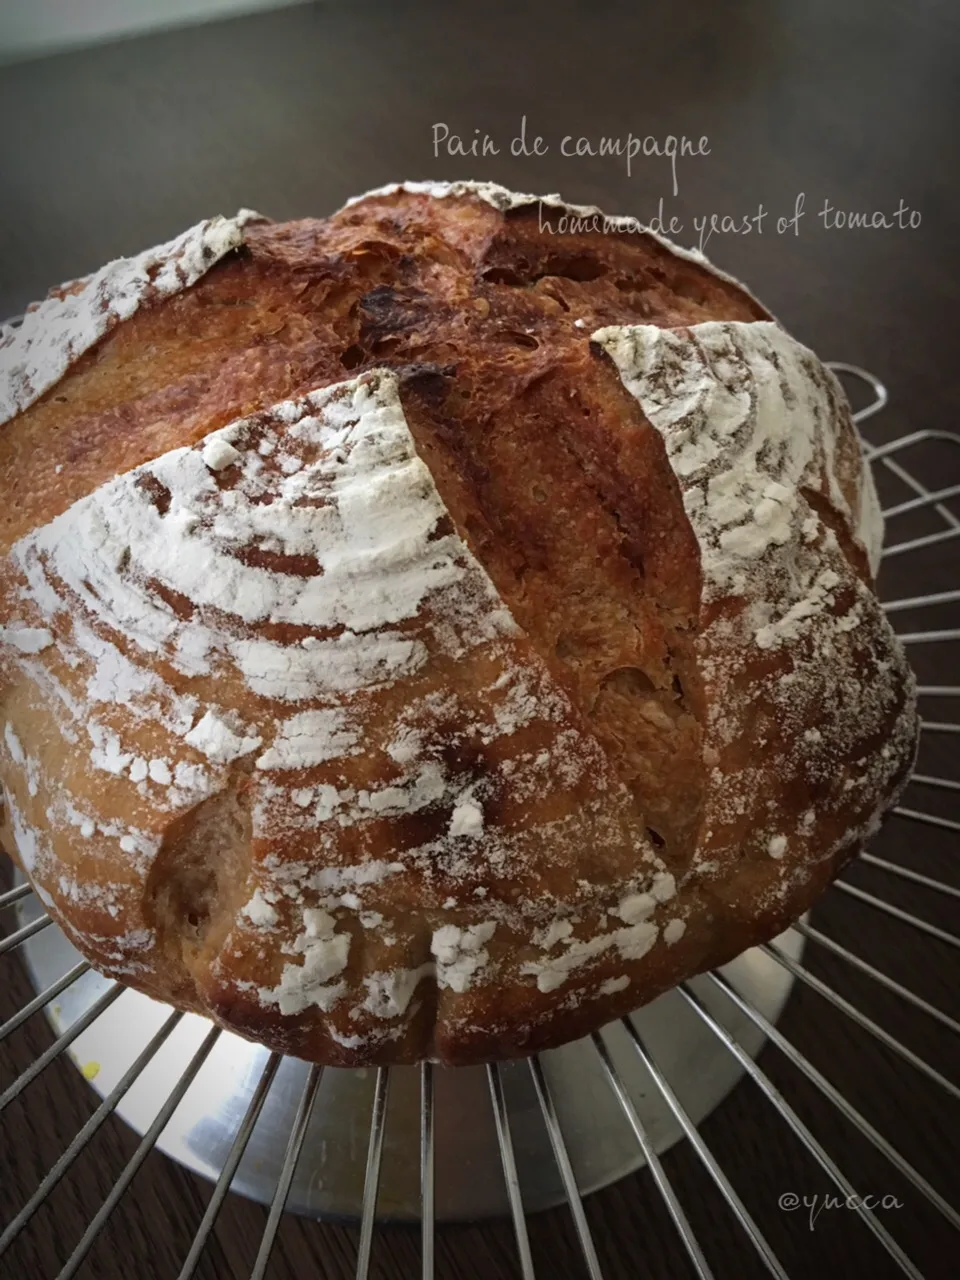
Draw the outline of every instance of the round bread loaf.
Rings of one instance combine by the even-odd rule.
[[[354,201],[330,218],[277,224],[250,212],[204,222],[173,241],[53,291],[0,346],[0,773],[4,801],[2,839],[70,939],[100,972],[286,1053],[322,1063],[473,1062],[525,1054],[578,1037],[775,934],[803,913],[894,804],[914,760],[918,727],[912,674],[872,590],[882,533],[877,500],[838,381],[736,282],[630,222],[482,183],[392,185]]]

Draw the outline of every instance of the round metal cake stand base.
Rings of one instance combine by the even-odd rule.
[[[286,1207],[314,1218],[360,1219],[376,1070],[327,1069],[323,1074]],[[472,1220],[509,1214],[486,1070],[479,1067],[434,1070],[436,1220]],[[642,1168],[644,1160],[591,1042],[582,1040],[541,1056],[579,1188],[585,1195]],[[160,1150],[202,1176],[217,1179],[269,1055],[268,1051],[224,1032],[156,1143]],[[743,1069],[680,995],[670,991],[631,1017],[645,1044],[694,1124],[712,1112],[743,1075]],[[74,1042],[68,1053],[101,1096],[108,1094],[170,1014],[168,1007],[127,989]],[[415,1068],[391,1069],[377,1215],[380,1220],[419,1221],[420,1072]],[[500,1073],[526,1212],[564,1204],[566,1197],[527,1064],[503,1063]],[[235,1191],[267,1205],[273,1200],[288,1140],[309,1071],[306,1063],[286,1057],[280,1065],[231,1187]],[[206,1020],[187,1014],[115,1109],[131,1128],[143,1136],[210,1028]],[[682,1137],[681,1128],[648,1075],[620,1022],[603,1030],[606,1044],[655,1150],[661,1154]],[[719,971],[770,1022],[778,1020],[794,978],[759,951],[750,950]],[[21,950],[37,992],[47,989],[82,959],[55,925],[27,940]],[[89,970],[46,1009],[57,1035],[71,1026],[113,983]],[[696,979],[689,985],[751,1055],[756,1056],[766,1039],[713,983]],[[776,943],[795,960],[802,956],[803,938],[789,930]],[[32,896],[20,906],[24,926],[45,913]]]

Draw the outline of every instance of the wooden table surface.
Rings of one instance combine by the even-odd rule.
[[[953,313],[960,263],[956,226],[960,11],[950,0],[890,1],[697,0],[684,6],[560,1],[544,5],[357,2],[304,6],[0,69],[0,313],[14,314],[51,284],[168,237],[201,217],[247,205],[279,218],[332,211],[348,195],[397,178],[474,177],[564,196],[649,220],[662,209],[683,224],[675,239],[694,244],[717,218],[706,252],[753,287],[790,330],[825,357],[862,364],[885,378],[893,402],[871,433],[876,440],[923,428],[954,429],[960,386]],[[852,1211],[823,1212],[811,1230],[806,1214],[778,1210],[779,1194],[826,1195],[832,1184],[752,1084],[742,1082],[701,1131],[792,1277],[893,1276],[901,1272]],[[806,987],[794,990],[780,1028],[941,1193],[956,1200],[960,1165],[960,1094],[953,1098]],[[879,1216],[927,1278],[957,1275],[957,1233],[776,1049],[765,1049],[762,1066],[862,1194],[896,1195],[904,1205]],[[152,1153],[80,1273],[84,1277],[176,1276],[209,1196],[208,1184]],[[957,949],[834,889],[815,911],[813,924],[954,1018],[960,1016]],[[93,1109],[93,1094],[71,1065],[56,1062],[0,1120],[0,1226],[14,1213]],[[106,1124],[91,1150],[0,1266],[0,1276],[39,1280],[56,1274],[137,1144],[120,1122]],[[645,1173],[587,1199],[587,1214],[607,1280],[692,1275],[659,1196]],[[944,1075],[960,1078],[958,1042],[948,1029],[818,946],[807,951],[808,966]],[[767,1273],[685,1143],[664,1164],[717,1276],[744,1280]],[[285,1217],[269,1274],[278,1279],[352,1276],[358,1232]],[[440,1280],[502,1280],[520,1274],[507,1222],[442,1229],[436,1252]],[[249,1275],[267,1212],[231,1195],[196,1274],[208,1280]],[[958,886],[956,833],[893,818],[875,846],[884,857]],[[628,177],[623,156],[562,156],[563,138],[687,136],[710,152],[679,159],[675,197],[669,159],[639,156]],[[847,879],[941,928],[957,932],[957,900],[861,864]],[[881,584],[888,599],[956,587],[960,560],[950,545],[888,562]],[[551,1280],[584,1274],[568,1211],[555,1210],[530,1219],[537,1274]],[[370,1275],[391,1280],[419,1275],[418,1233],[397,1228],[378,1234]],[[51,1041],[41,1017],[3,1044],[0,1068],[5,1083]],[[919,645],[910,650],[926,683],[957,683],[957,645]],[[914,461],[931,485],[960,482],[960,447],[917,450]],[[466,142],[489,135],[500,154],[433,157],[433,127],[441,123]],[[956,737],[930,737],[921,764],[924,772],[960,778]],[[0,960],[0,1021],[30,995],[17,960]],[[825,201],[836,210],[897,218],[904,226],[842,229],[820,216]],[[917,789],[909,803],[948,815],[950,795]],[[950,608],[902,617],[911,630],[949,624]],[[509,154],[524,115],[529,145],[541,135],[541,156]],[[740,226],[764,207],[761,233],[723,233],[724,214]],[[778,235],[776,219],[793,216],[801,192],[804,214]],[[886,497],[898,502],[905,490],[884,475]]]

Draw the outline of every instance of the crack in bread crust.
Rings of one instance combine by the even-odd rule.
[[[704,780],[697,712],[699,684],[693,652],[699,603],[697,548],[685,518],[675,519],[680,495],[660,440],[621,390],[611,371],[582,349],[561,354],[547,370],[535,363],[532,374],[517,376],[526,389],[498,408],[479,429],[465,424],[454,378],[444,399],[435,394],[419,402],[412,387],[405,395],[408,417],[418,445],[431,460],[449,439],[458,477],[477,474],[461,464],[466,435],[496,475],[462,492],[444,492],[444,470],[435,472],[447,505],[467,539],[480,522],[496,536],[475,537],[471,544],[511,611],[560,678],[636,800],[639,815],[653,831],[671,868],[679,874],[692,858]],[[544,485],[563,496],[562,510],[554,511],[537,498]],[[622,448],[623,421],[631,421],[633,439]],[[655,503],[630,497],[631,485],[638,495],[658,493]],[[479,380],[494,376],[489,369],[476,371]]]

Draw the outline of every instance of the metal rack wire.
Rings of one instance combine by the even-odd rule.
[[[960,1213],[776,1026],[782,1003],[794,982],[807,987],[922,1076],[926,1086],[960,1100],[960,1087],[855,1006],[802,962],[803,947],[819,948],[930,1019],[946,1037],[960,1035],[960,1023],[804,919],[787,935],[758,950],[764,964],[781,977],[780,998],[765,1005],[728,969],[685,984],[672,994],[703,1033],[737,1066],[731,1081],[746,1074],[843,1198],[858,1191],[755,1057],[762,1043],[771,1043],[952,1227],[960,1231]],[[676,1137],[687,1143],[742,1230],[744,1241],[770,1275],[786,1280],[788,1273],[699,1130],[700,1120],[652,1045],[641,1018],[633,1017],[591,1036],[577,1047],[608,1091],[622,1132],[635,1146],[634,1168],[645,1164],[696,1276],[711,1277],[711,1265],[660,1156]],[[503,1208],[512,1218],[519,1272],[525,1280],[536,1277],[526,1215],[532,1205],[523,1153],[529,1127],[518,1119],[516,1076],[521,1072],[532,1095],[562,1199],[571,1215],[586,1275],[597,1280],[604,1275],[584,1208],[584,1194],[604,1179],[585,1180],[551,1073],[551,1053],[522,1063],[482,1068],[489,1108],[486,1116],[502,1175]],[[873,467],[887,472],[908,496],[887,507],[888,558],[905,556],[960,538],[960,519],[948,504],[960,494],[960,483],[929,488],[908,464],[934,443],[960,463],[960,437],[941,431],[920,431],[885,442],[863,440]],[[78,985],[96,978],[83,961],[71,964],[0,1028],[0,1045],[30,1018],[44,1011],[58,1033],[47,1050],[0,1094],[0,1116],[50,1064],[105,1018],[124,992],[120,985],[100,979],[84,1007],[63,1029],[53,1011]],[[0,1261],[103,1124],[114,1114],[184,1021],[184,1014],[165,1010],[134,1059],[102,1093],[102,1101],[0,1236]],[[233,1038],[207,1025],[149,1124],[143,1124],[141,1142],[60,1272],[61,1280],[73,1277],[218,1045]],[[211,1233],[288,1061],[262,1050],[216,1175],[214,1189],[178,1278],[192,1277]],[[415,1213],[420,1220],[421,1276],[433,1280],[438,1223],[435,1158],[442,1117],[437,1105],[438,1072],[427,1062],[418,1069],[415,1108],[418,1123],[408,1136],[411,1158],[420,1164]],[[315,1066],[305,1070],[268,1200],[270,1211],[251,1276],[264,1278],[310,1128],[323,1104],[326,1082],[342,1074]],[[398,1087],[398,1072],[379,1067],[373,1082],[360,1198],[356,1277],[366,1280],[379,1219],[392,1215],[379,1204],[390,1091]],[[15,926],[0,942],[0,956],[25,955],[54,926],[36,903],[27,884],[0,894],[0,910]],[[916,772],[907,802],[895,810],[900,820],[958,834],[960,821],[923,803],[923,796],[953,797],[960,791],[957,751],[950,752],[955,776]],[[856,901],[950,947],[960,947],[959,937],[862,888],[845,874],[827,893]],[[902,1274],[922,1280],[922,1273],[871,1206],[860,1199],[854,1210]],[[960,888],[870,852],[860,862],[956,901]],[[916,616],[960,602],[960,591],[947,583],[942,590],[886,602],[891,617]],[[638,1073],[674,1127],[673,1138],[653,1132],[640,1104],[633,1073]],[[869,384],[875,399],[854,417],[863,424],[887,404],[887,393],[879,380],[851,365],[833,364],[834,371]],[[936,626],[900,632],[906,646],[960,642],[960,627]],[[941,712],[923,716],[923,738],[929,741],[960,733],[960,719]],[[959,685],[920,684],[922,706],[956,707]],[[919,516],[929,523],[897,535]],[[738,1014],[734,1024],[719,1008]],[[716,1105],[729,1083],[706,1108]]]

